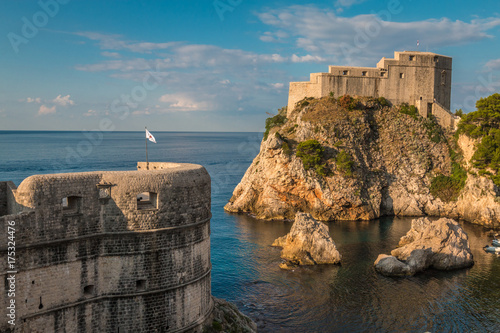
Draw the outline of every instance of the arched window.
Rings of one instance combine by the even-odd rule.
[[[441,85],[446,85],[446,72],[444,69],[441,73]]]

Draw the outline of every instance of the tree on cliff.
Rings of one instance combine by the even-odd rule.
[[[488,97],[479,99],[476,103],[477,111],[472,112],[464,116],[458,126],[457,134],[465,134],[473,138],[481,139],[471,160],[474,167],[478,169],[480,174],[490,176],[497,186],[500,186],[500,94],[496,93]]]

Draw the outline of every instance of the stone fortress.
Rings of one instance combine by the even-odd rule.
[[[353,96],[384,97],[395,105],[406,103],[416,106],[421,116],[426,117],[433,114],[439,123],[445,128],[454,129],[458,120],[450,111],[452,58],[428,52],[405,51],[403,52],[395,52],[394,59],[381,58],[376,68],[364,67],[329,66],[329,73],[310,73],[310,82],[291,82],[289,90],[288,112],[292,111],[297,102],[307,97],[319,98],[329,96],[332,92],[336,98],[346,94]]]
[[[162,163],[149,163],[149,171],[144,162],[139,162],[137,171],[89,172],[30,176],[17,187],[11,182],[0,182],[0,220],[2,235],[6,235],[8,221],[15,221],[16,325],[12,326],[7,323],[5,312],[10,300],[7,296],[9,290],[7,256],[7,236],[0,239],[0,254],[2,258],[0,269],[3,287],[0,305],[4,317],[0,322],[0,332],[95,332],[104,333],[175,332],[201,332],[202,326],[212,313],[210,245],[211,193],[210,176],[202,166],[190,164]]]

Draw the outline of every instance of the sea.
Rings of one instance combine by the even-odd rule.
[[[259,332],[500,332],[500,256],[482,251],[482,247],[490,241],[484,228],[467,223],[461,223],[468,235],[475,262],[472,268],[446,272],[430,270],[412,277],[400,278],[383,277],[375,272],[373,264],[379,254],[390,252],[410,227],[412,218],[386,217],[370,221],[345,221],[328,223],[331,235],[342,255],[342,264],[299,268],[289,271],[279,269],[280,250],[270,246],[275,239],[286,234],[291,229],[291,222],[258,220],[246,215],[229,214],[222,209],[259,150],[262,133],[166,132],[154,132],[157,143],[148,142],[148,161],[161,161],[195,163],[203,165],[212,177],[211,257],[212,261],[212,292],[214,296],[230,301],[258,324]],[[73,132],[51,131],[0,131],[0,180],[12,180],[17,186],[27,177],[34,174],[107,170],[134,170],[137,162],[146,160],[145,132]]]

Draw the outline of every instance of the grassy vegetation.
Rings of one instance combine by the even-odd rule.
[[[410,105],[407,103],[402,103],[399,107],[399,112],[404,114],[409,115],[415,119],[418,119],[419,113],[418,114],[418,110],[414,105]]]
[[[321,145],[317,140],[308,140],[300,143],[297,147],[297,151],[296,156],[301,158],[303,165],[305,170],[314,169],[318,174],[322,176],[326,176],[327,172],[325,163],[322,163],[324,153],[324,149]]]
[[[305,98],[301,100],[298,102],[297,102],[296,106],[299,106],[297,107],[302,108],[309,105],[311,101],[315,99],[314,97],[305,97]]]
[[[496,93],[488,97],[479,99],[476,103],[477,111],[472,112],[462,116],[462,119],[458,126],[456,135],[465,134],[473,138],[480,139],[477,149],[471,160],[473,166],[479,170],[479,174],[489,176],[496,185],[500,187],[500,94]]]
[[[337,168],[347,176],[351,177],[352,175],[353,177],[353,172],[354,162],[351,156],[345,150],[341,150],[337,155],[335,158],[335,162],[337,166]]]

